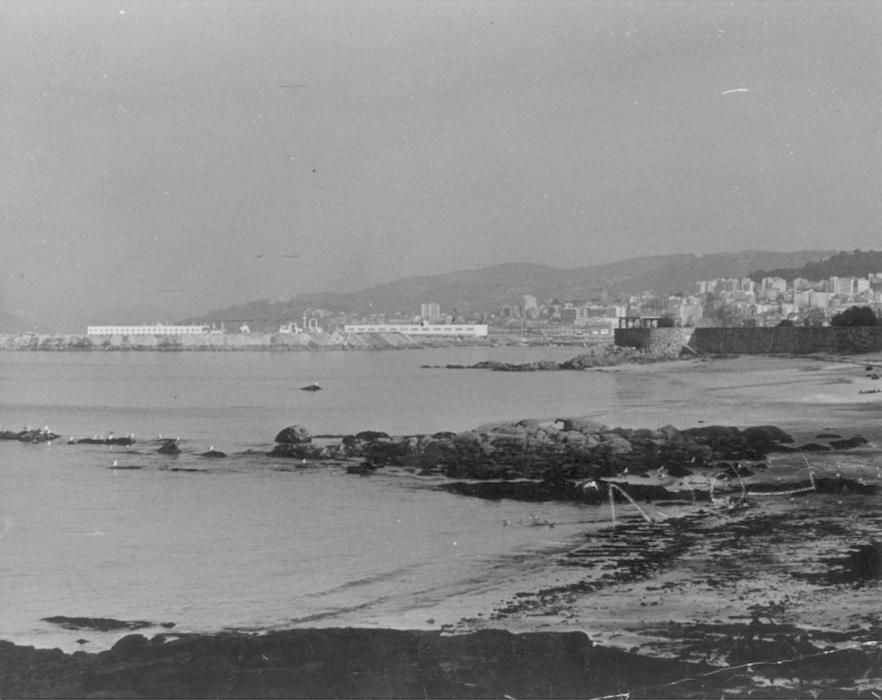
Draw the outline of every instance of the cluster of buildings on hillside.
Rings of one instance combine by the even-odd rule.
[[[611,338],[615,329],[639,318],[664,319],[668,325],[693,326],[776,325],[783,321],[821,325],[851,306],[869,306],[882,317],[882,276],[881,272],[862,277],[834,277],[819,281],[798,278],[791,281],[778,277],[767,277],[757,282],[749,278],[723,278],[698,282],[696,293],[661,296],[648,292],[638,295],[620,295],[610,298],[605,293],[590,301],[578,300],[562,302],[556,299],[541,301],[534,295],[524,294],[518,303],[507,304],[497,309],[465,315],[458,312],[446,313],[437,302],[421,303],[419,315],[375,313],[361,318],[317,308],[308,310],[301,325],[287,321],[270,330],[281,334],[339,332],[348,333],[402,333],[412,335],[484,336],[489,333],[521,333],[538,332],[549,335],[602,338]],[[91,336],[134,335],[180,335],[228,333],[223,323],[216,325],[190,325],[150,324],[134,326],[116,325],[89,326],[86,333]],[[248,323],[240,322],[235,332],[247,334],[252,330]]]
[[[757,282],[748,278],[715,279],[698,283],[699,297],[704,299],[704,314],[718,321],[731,321],[759,325],[775,325],[785,320],[821,325],[851,306],[868,306],[878,313],[882,308],[882,273],[872,273],[865,277],[852,276],[836,277],[814,281],[799,277],[791,281],[778,277],[767,277]],[[738,325],[730,322],[720,325]]]

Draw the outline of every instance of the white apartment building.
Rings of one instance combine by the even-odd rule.
[[[439,303],[430,302],[430,303],[421,303],[421,311],[420,315],[423,320],[434,323],[438,322],[441,318],[441,312]]]

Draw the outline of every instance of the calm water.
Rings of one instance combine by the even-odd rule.
[[[530,587],[530,572],[541,571],[542,578],[573,575],[535,566],[583,533],[589,520],[607,516],[572,506],[485,502],[434,492],[435,478],[398,475],[352,476],[337,468],[307,467],[265,456],[278,429],[297,422],[315,433],[345,434],[371,428],[402,434],[464,429],[495,420],[587,414],[617,402],[623,379],[600,373],[501,373],[420,369],[422,364],[471,363],[484,359],[519,361],[571,358],[575,349],[463,349],[393,352],[251,353],[0,353],[0,427],[47,426],[66,437],[134,433],[138,441],[132,449],[81,445],[0,443],[0,638],[41,646],[100,650],[122,635],[64,631],[40,619],[52,615],[109,617],[174,623],[180,632],[347,624],[432,627],[489,611],[509,594]],[[158,435],[180,437],[184,454],[169,458],[156,453]],[[198,455],[212,446],[229,454],[226,460],[208,460]],[[526,526],[533,514],[558,523],[555,528]],[[316,380],[325,390],[303,393],[299,387]]]

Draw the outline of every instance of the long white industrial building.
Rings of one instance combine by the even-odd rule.
[[[488,335],[488,326],[484,324],[427,324],[423,325],[417,324],[374,324],[369,325],[344,325],[344,333],[399,333],[408,335],[427,336],[431,335],[440,336],[463,336],[482,337]]]
[[[204,325],[170,325],[157,323],[150,325],[87,325],[87,336],[136,335],[154,335],[158,336],[177,335],[201,335],[209,332],[209,327]]]

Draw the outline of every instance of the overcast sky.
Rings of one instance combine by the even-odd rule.
[[[573,267],[665,252],[882,248],[882,2],[679,2],[351,1],[6,1],[0,2],[0,310],[86,322],[108,308],[153,304],[172,318],[184,313],[309,291],[350,290],[409,276],[523,261]]]

